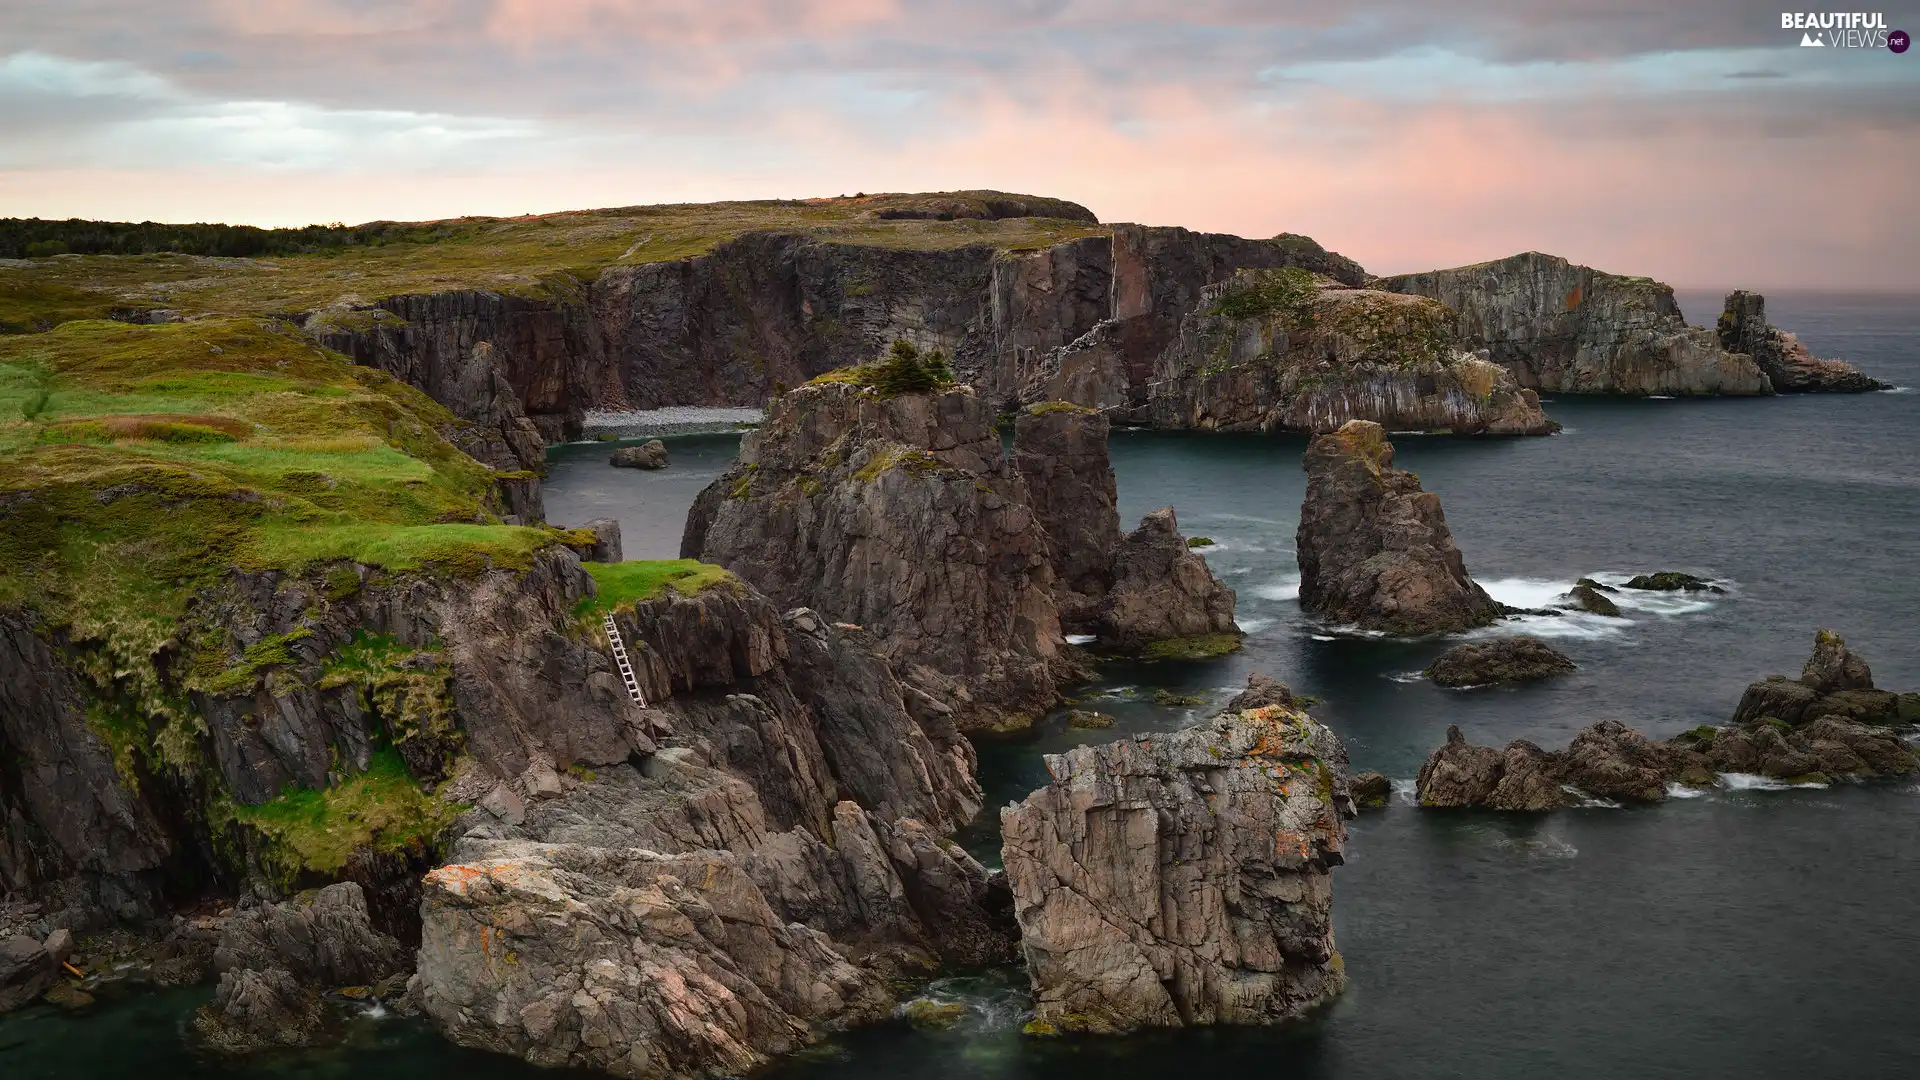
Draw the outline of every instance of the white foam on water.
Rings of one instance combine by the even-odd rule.
[[[1238,619],[1238,624],[1243,633],[1254,634],[1274,624],[1277,620],[1270,618]]]
[[[1755,774],[1737,773],[1721,773],[1718,778],[1722,786],[1731,791],[1782,791],[1796,789],[1826,789],[1828,784],[1810,782],[1793,784],[1773,778]]]
[[[1915,388],[1903,386],[1894,386],[1879,392],[1894,394],[1905,394],[1915,392]]]
[[[1070,634],[1065,636],[1065,640],[1068,644],[1075,645],[1085,645],[1097,641],[1097,635],[1079,634]]]
[[[1332,641],[1337,640],[1336,636],[1324,634],[1310,634],[1311,640],[1322,641]]]
[[[1243,566],[1226,569],[1218,572],[1227,575],[1240,575],[1250,573],[1253,568],[1249,566]]]
[[[1208,516],[1212,518],[1218,518],[1223,520],[1242,521],[1274,526],[1283,526],[1288,523],[1261,517],[1229,513],[1215,513]]]
[[[1425,681],[1427,677],[1424,671],[1415,670],[1401,673],[1385,673],[1383,677],[1398,683],[1412,683]]]
[[[1593,796],[1571,785],[1563,785],[1562,790],[1578,799],[1576,806],[1580,808],[1622,809],[1622,803]]]
[[[1707,797],[1711,794],[1708,790],[1690,787],[1677,782],[1669,782],[1666,787],[1667,794],[1670,798],[1683,800]]]
[[[1390,785],[1392,796],[1404,804],[1414,806],[1418,806],[1417,779],[1407,778],[1405,779],[1391,779]]]
[[[1206,544],[1189,546],[1188,551],[1203,554],[1228,550],[1229,545],[1218,541],[1212,541]]]
[[[1508,606],[1520,608],[1543,608],[1564,600],[1565,595],[1573,586],[1573,582],[1542,579],[1517,577],[1480,581],[1482,588],[1496,600]]]
[[[1471,638],[1503,637],[1513,634],[1516,623],[1528,634],[1536,637],[1596,640],[1621,638],[1631,630],[1633,623],[1623,618],[1602,616],[1580,611],[1571,611],[1547,615],[1529,615],[1512,617],[1494,625],[1469,632],[1465,636]]]
[[[1255,587],[1252,591],[1255,595],[1265,599],[1279,601],[1298,600],[1301,581],[1299,573],[1282,575],[1267,584]]]

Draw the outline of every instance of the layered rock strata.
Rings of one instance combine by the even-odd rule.
[[[1048,536],[1054,595],[1063,628],[1070,633],[1092,633],[1114,582],[1114,554],[1121,535],[1114,476],[1108,453],[1109,420],[1097,411],[1062,401],[1026,406],[1016,418],[1012,459],[1024,482],[1033,511]]]
[[[1509,372],[1484,358],[1460,351],[1455,313],[1435,300],[1395,293],[1344,288],[1300,270],[1242,271],[1228,281],[1207,287],[1158,361],[1151,389],[1150,417],[1155,427],[1329,433],[1353,418],[1374,421],[1392,429],[1483,435],[1543,435],[1559,429],[1541,410],[1536,393],[1517,384]]]
[[[1444,519],[1438,496],[1422,491],[1417,476],[1392,467],[1393,448],[1380,424],[1355,419],[1331,434],[1315,436],[1304,455],[1308,481],[1295,543],[1301,572],[1300,599],[1304,610],[1323,619],[1396,634],[1424,634],[1456,631],[1494,623],[1504,610],[1471,579]]]
[[[1857,393],[1888,389],[1888,385],[1871,378],[1844,361],[1815,357],[1792,333],[1782,331],[1767,322],[1764,295],[1739,290],[1728,295],[1716,326],[1721,347],[1730,352],[1748,354],[1768,377],[1776,393],[1821,392]]]
[[[1292,706],[1271,703],[1223,715],[1197,727],[1048,755],[1049,784],[1002,811],[1003,852],[1035,998],[1034,1031],[1110,1031],[1211,1024],[1265,1024],[1294,1018],[1340,992],[1346,980],[1330,927],[1330,870],[1344,861],[1345,819],[1354,813],[1336,736]]]
[[[1535,251],[1500,260],[1450,269],[1376,279],[1372,287],[1433,298],[1459,314],[1459,346],[1487,350],[1491,361],[1509,370],[1522,388],[1563,393],[1687,396],[1768,394],[1774,391],[1766,374],[1750,355],[1728,351],[1713,331],[1687,325],[1670,287],[1650,279],[1612,275]]]
[[[1750,774],[1790,783],[1825,783],[1838,778],[1868,779],[1920,773],[1920,760],[1901,727],[1920,720],[1920,695],[1899,695],[1873,690],[1867,668],[1831,631],[1822,631],[1801,682],[1778,678],[1754,684],[1743,699],[1733,721],[1724,727],[1701,727],[1666,741],[1652,740],[1616,721],[1601,721],[1579,732],[1565,751],[1548,751],[1521,739],[1503,750],[1468,744],[1457,726],[1448,728],[1447,743],[1433,752],[1418,774],[1417,791],[1422,806],[1537,811],[1577,805],[1590,798],[1623,803],[1652,803],[1667,799],[1671,785],[1712,786],[1720,773]]]

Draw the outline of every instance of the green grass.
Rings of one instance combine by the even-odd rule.
[[[331,247],[314,253],[235,258],[180,254],[92,255],[33,260],[27,265],[0,265],[0,333],[33,331],[73,319],[99,319],[116,309],[166,308],[189,314],[274,314],[363,307],[392,296],[460,290],[486,290],[511,295],[560,300],[577,297],[580,286],[607,268],[692,258],[751,231],[803,232],[827,242],[919,250],[945,250],[976,245],[1023,251],[1109,231],[1108,227],[1075,218],[1085,211],[1062,202],[1015,195],[1032,212],[1065,216],[985,219],[986,206],[1009,198],[989,191],[628,207],[511,218],[464,218],[389,227],[370,242]],[[322,317],[330,329],[365,329],[375,317],[333,312]],[[953,220],[880,216],[903,213],[958,214]]]
[[[670,560],[640,560],[615,563],[589,563],[583,564],[596,583],[596,595],[584,599],[577,605],[575,614],[582,616],[595,615],[625,607],[662,595],[668,587],[687,597],[713,587],[734,581],[733,575],[722,567],[690,559]]]
[[[1176,660],[1183,661],[1193,661],[1216,658],[1238,650],[1242,643],[1242,636],[1234,633],[1219,633],[1152,642],[1140,651],[1139,658],[1146,661]]]
[[[384,852],[431,846],[462,808],[421,791],[391,747],[374,751],[368,769],[328,789],[289,788],[276,798],[259,806],[234,806],[233,818],[264,833],[272,862],[284,872],[308,871],[328,875],[340,870],[354,849],[365,846]]]

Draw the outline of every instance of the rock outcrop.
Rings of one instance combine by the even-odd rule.
[[[1753,395],[1773,392],[1766,373],[1746,354],[1727,351],[1714,331],[1687,326],[1670,287],[1650,279],[1612,275],[1535,251],[1492,262],[1374,280],[1371,287],[1434,298],[1459,314],[1459,347],[1487,350],[1491,361],[1509,370],[1522,388],[1551,392],[1632,395]]]
[[[1817,392],[1857,393],[1888,389],[1888,385],[1871,378],[1844,361],[1816,357],[1791,333],[1782,331],[1767,322],[1764,295],[1739,290],[1728,295],[1716,326],[1721,347],[1730,352],[1748,354],[1768,377],[1776,393]]]
[[[1620,611],[1617,605],[1600,590],[1591,585],[1578,584],[1567,594],[1570,607],[1593,614],[1609,617],[1620,617]]]
[[[1301,575],[1300,599],[1304,610],[1323,619],[1396,634],[1443,633],[1492,624],[1503,611],[1469,576],[1447,526],[1436,494],[1422,492],[1417,476],[1392,467],[1393,449],[1380,425],[1357,419],[1311,441],[1304,457],[1308,481],[1296,543]]]
[[[1236,595],[1212,573],[1203,557],[1191,551],[1179,530],[1173,507],[1164,507],[1145,516],[1138,527],[1123,538],[1113,552],[1112,581],[1095,625],[1103,648],[1135,653],[1159,642],[1177,650],[1180,640],[1230,638],[1237,640],[1241,633],[1234,619]]]
[[[832,382],[799,387],[772,402],[765,424],[744,438],[737,463],[697,497],[688,519],[681,554],[727,566],[783,606],[814,608],[830,619],[873,629],[885,655],[919,690],[945,702],[965,730],[1026,726],[1055,700],[1057,678],[1067,673],[1047,536],[1029,501],[1022,475],[1004,455],[989,407],[968,387],[889,396],[864,386]]]
[[[1866,779],[1905,776],[1920,772],[1920,757],[1895,725],[1920,720],[1920,695],[1913,695],[1913,708],[1902,712],[1903,696],[1873,690],[1867,666],[1850,652],[1836,633],[1822,630],[1801,682],[1778,677],[1750,686],[1729,726],[1696,728],[1667,741],[1654,741],[1616,721],[1601,721],[1579,732],[1565,751],[1553,752],[1521,740],[1502,750],[1468,744],[1457,726],[1449,727],[1446,744],[1434,751],[1420,771],[1417,788],[1421,806],[1537,811],[1577,805],[1590,798],[1619,803],[1652,803],[1666,799],[1671,785],[1712,786],[1720,773],[1750,774],[1788,783],[1825,783],[1839,778]]]
[[[1455,314],[1436,300],[1396,293],[1344,288],[1302,270],[1242,271],[1229,280],[1207,287],[1157,362],[1149,412],[1155,427],[1329,433],[1353,418],[1372,421],[1394,430],[1442,431],[1478,435],[1543,435],[1559,430],[1542,412],[1535,391],[1521,388],[1504,368],[1459,349]]]
[[[1272,1023],[1294,1018],[1342,991],[1346,975],[1332,936],[1330,870],[1344,860],[1345,819],[1354,813],[1338,738],[1294,707],[1274,703],[1220,716],[1197,727],[1048,755],[1049,785],[1002,811],[1003,852],[1036,1001],[1032,1031],[1122,1031],[1147,1027]]]
[[[669,463],[667,448],[662,440],[654,439],[640,445],[623,447],[615,451],[608,462],[615,467],[634,468],[648,470],[656,470],[666,468]]]
[[[244,1054],[279,1047],[312,1045],[327,1028],[322,992],[339,987],[367,987],[412,970],[412,956],[397,940],[374,929],[361,887],[344,881],[289,901],[242,909],[227,921],[213,959],[220,978],[213,1000],[199,1011],[192,1024],[196,1034],[210,1048],[229,1054]]]
[[[1568,658],[1536,638],[1524,635],[1456,646],[1439,656],[1424,672],[1435,683],[1448,687],[1467,687],[1543,679],[1575,670],[1575,664]]]

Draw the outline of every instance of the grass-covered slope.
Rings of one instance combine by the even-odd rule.
[[[0,332],[32,332],[72,319],[154,309],[199,313],[288,315],[340,304],[360,305],[397,295],[477,289],[536,298],[564,293],[610,266],[677,260],[705,253],[724,241],[757,231],[803,232],[842,243],[938,251],[980,244],[1025,250],[1107,231],[1082,207],[1058,200],[983,191],[917,195],[879,195],[825,199],[644,206],[509,218],[467,218],[402,226],[332,230],[258,230],[260,250],[293,252],[241,259],[200,253],[231,249],[225,233],[197,242],[189,229],[158,233],[153,245],[189,250],[138,254],[79,254],[0,260]],[[79,250],[138,251],[102,222],[49,223],[0,221],[0,238],[14,233],[48,250],[72,240]]]
[[[563,539],[555,530],[499,525],[492,472],[452,447],[444,436],[458,421],[419,391],[318,348],[288,326],[261,319],[231,318],[151,326],[80,320],[42,334],[0,337],[0,610],[23,612],[48,631],[103,647],[120,669],[142,671],[158,646],[179,636],[191,597],[236,570],[300,569],[331,560],[347,560],[392,570],[439,566],[457,574],[496,565],[525,565],[533,551]]]

